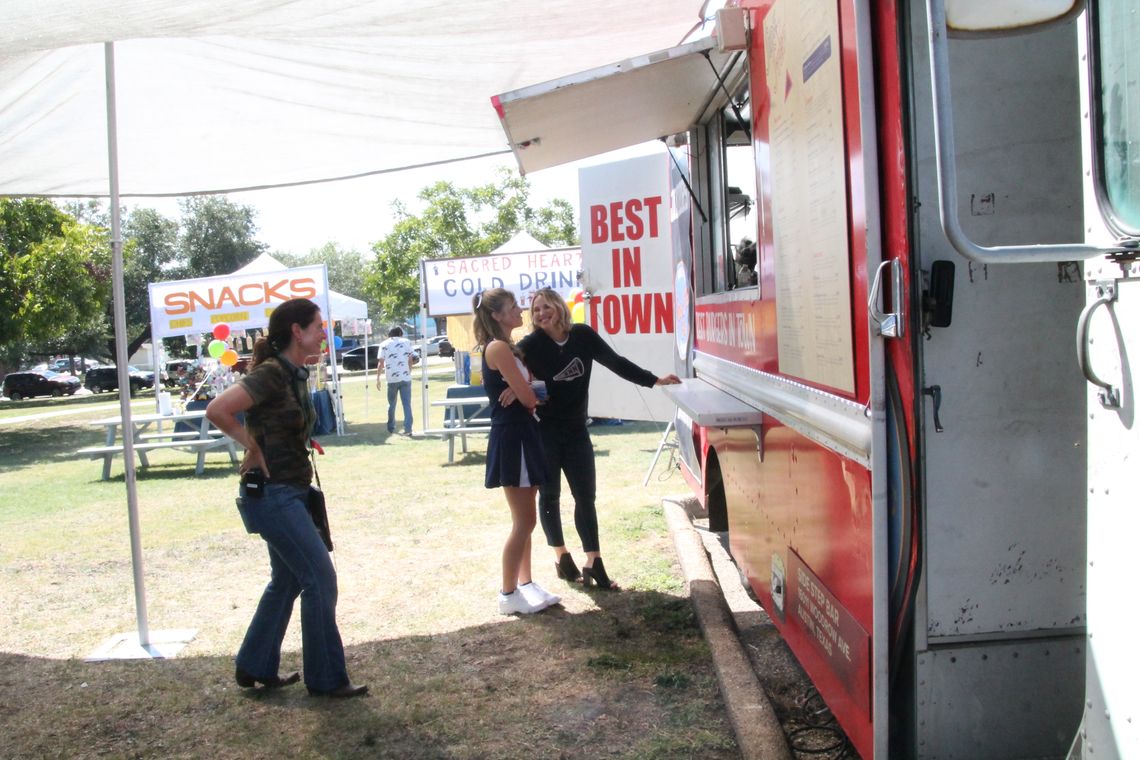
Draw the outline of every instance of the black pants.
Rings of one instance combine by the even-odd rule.
[[[565,473],[575,504],[574,515],[575,527],[585,552],[600,551],[595,503],[596,489],[596,473],[592,441],[585,425],[567,426],[563,424],[542,422],[540,426],[550,478],[539,489],[539,518],[549,546],[565,546],[560,511],[561,474]]]

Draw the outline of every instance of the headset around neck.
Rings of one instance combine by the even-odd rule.
[[[293,378],[298,381],[307,381],[310,375],[310,371],[305,367],[298,367],[294,365],[280,353],[275,356],[281,364],[288,370]]]

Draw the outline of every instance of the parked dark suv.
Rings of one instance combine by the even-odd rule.
[[[87,371],[83,385],[94,393],[118,390],[118,370],[116,366],[94,368]],[[153,373],[145,372],[129,367],[129,374],[130,392],[133,394],[144,388],[151,388],[154,384]]]
[[[341,363],[345,371],[359,371],[365,369],[365,346],[359,346],[344,353]],[[367,347],[367,364],[369,370],[375,369],[378,362],[378,344],[372,344]]]
[[[69,375],[63,375],[50,371],[11,372],[3,380],[3,394],[12,400],[41,396],[54,396],[73,395],[80,386],[79,379]]]

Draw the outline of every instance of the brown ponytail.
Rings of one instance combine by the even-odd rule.
[[[251,368],[287,349],[292,342],[292,325],[297,324],[303,327],[308,327],[319,312],[319,306],[308,299],[296,298],[281,303],[272,311],[265,337],[258,337],[254,344]]]

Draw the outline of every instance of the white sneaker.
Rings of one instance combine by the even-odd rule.
[[[503,594],[501,591],[498,595],[498,606],[500,614],[506,615],[519,614],[532,614],[540,611],[544,607],[532,605],[522,592],[517,589],[509,594]]]
[[[538,583],[533,581],[529,583],[520,585],[519,584],[518,589],[523,595],[527,602],[539,609],[544,609],[550,606],[560,603],[561,597],[551,593],[542,588]]]

